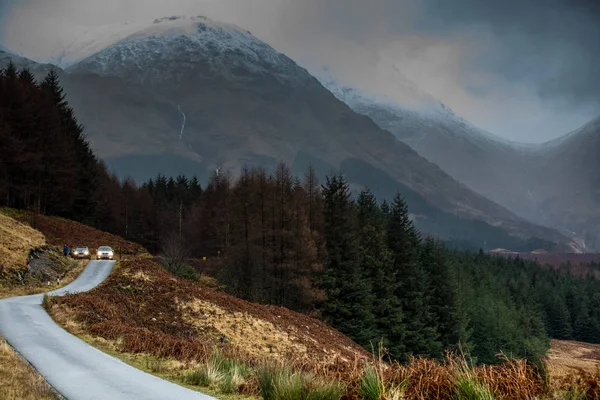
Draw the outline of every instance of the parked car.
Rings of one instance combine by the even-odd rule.
[[[115,259],[114,258],[114,252],[112,248],[108,246],[101,246],[97,249],[96,256],[98,260],[104,259],[111,260]]]
[[[80,247],[75,248],[73,252],[73,257],[79,259],[86,258],[90,260],[91,260],[91,255],[88,247],[84,246],[80,246]]]

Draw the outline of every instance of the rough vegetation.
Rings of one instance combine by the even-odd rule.
[[[193,281],[172,276],[159,265],[147,259],[127,261],[101,286],[90,292],[49,299],[47,307],[53,318],[74,333],[86,338],[101,348],[119,355],[137,366],[179,383],[216,393],[228,394],[237,393],[270,399],[311,398],[307,393],[320,393],[328,399],[408,399],[417,398],[440,399],[529,399],[533,398],[562,399],[573,388],[585,389],[591,397],[599,377],[591,373],[548,381],[540,370],[523,360],[506,359],[503,364],[474,366],[461,357],[448,356],[441,361],[411,358],[407,364],[387,364],[372,358],[358,345],[316,320],[281,308],[253,304],[205,287]]]
[[[185,360],[203,359],[213,346],[220,346],[226,351],[243,354],[250,358],[270,355],[301,364],[305,362],[335,363],[338,357],[349,362],[369,355],[362,348],[322,322],[279,307],[257,305],[205,287],[188,280],[174,277],[159,265],[147,260],[125,261],[108,279],[106,283],[92,292],[50,299],[52,316],[61,308],[75,314],[76,320],[84,325],[89,332],[109,340],[120,340],[120,350],[127,352],[141,352]]]

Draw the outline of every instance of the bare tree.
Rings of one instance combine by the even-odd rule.
[[[186,261],[190,256],[189,246],[187,246],[182,238],[177,234],[171,234],[166,236],[162,243],[161,248],[162,263],[168,271],[175,275],[186,275],[190,268],[186,263]]]

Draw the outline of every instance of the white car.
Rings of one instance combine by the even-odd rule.
[[[90,252],[88,247],[80,246],[82,247],[78,247],[73,250],[73,258],[79,258],[77,259],[86,258],[91,260],[91,257]]]
[[[109,260],[113,260],[114,258],[114,252],[112,248],[108,246],[100,246],[97,251],[96,256],[98,260],[105,259]]]

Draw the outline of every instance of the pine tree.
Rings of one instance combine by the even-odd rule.
[[[573,332],[569,310],[563,298],[557,293],[551,290],[543,294],[544,298],[547,330],[551,337],[555,338],[555,339],[568,340],[572,338]]]
[[[342,175],[327,179],[326,184],[323,188],[324,203],[324,222],[328,256],[321,282],[321,286],[327,297],[322,311],[323,315],[331,325],[363,346],[370,346],[370,342],[374,336],[374,318],[372,312],[372,306],[373,300],[369,283],[361,269],[355,212],[353,203],[350,198],[349,187]]]
[[[398,281],[396,293],[401,302],[404,319],[406,323],[406,332],[405,341],[406,351],[400,359],[405,362],[410,354],[427,357],[432,354],[437,355],[440,349],[440,345],[435,327],[431,326],[432,317],[430,309],[429,298],[430,285],[428,276],[419,261],[420,249],[420,235],[409,218],[407,205],[403,198],[398,193],[392,205],[390,218],[388,222],[388,243],[394,258],[394,266]]]
[[[375,320],[375,334],[374,341],[381,341],[388,351],[391,358],[399,358],[405,353],[404,342],[404,327],[401,304],[396,294],[396,283],[393,258],[387,245],[386,234],[380,209],[374,196],[369,189],[364,189],[359,195],[357,201],[357,212],[360,231],[359,235],[361,262],[362,268],[369,278],[373,293],[373,312]]]
[[[467,323],[466,316],[461,307],[458,291],[457,283],[451,272],[446,250],[442,244],[437,243],[433,237],[427,237],[421,252],[421,262],[431,281],[432,292],[430,298],[432,320],[431,325],[435,326],[440,336],[441,348],[453,351],[458,351],[460,345],[464,346],[468,343]],[[441,351],[437,355],[438,359],[443,356]]]

